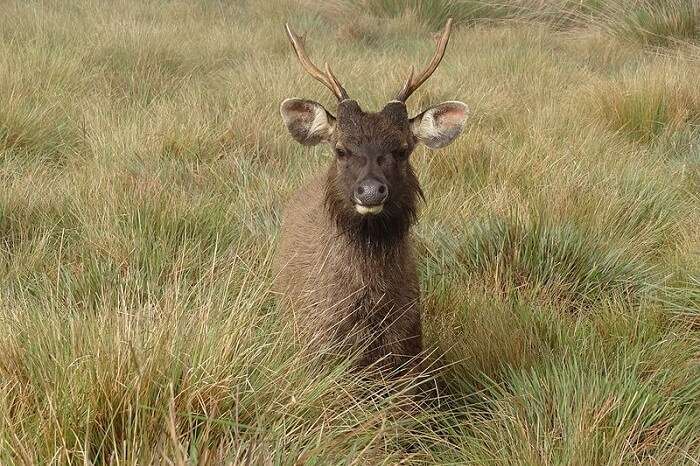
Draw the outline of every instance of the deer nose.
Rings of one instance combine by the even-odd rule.
[[[383,183],[373,178],[367,178],[358,184],[355,190],[355,195],[356,201],[365,206],[373,206],[381,204],[385,201],[388,195],[388,187]]]

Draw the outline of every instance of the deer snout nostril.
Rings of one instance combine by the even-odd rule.
[[[368,178],[361,181],[355,189],[355,201],[360,204],[366,206],[374,206],[382,204],[388,196],[388,186],[382,182],[374,178]]]

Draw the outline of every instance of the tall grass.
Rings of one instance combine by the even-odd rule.
[[[700,210],[699,113],[697,4],[683,1],[450,1],[116,2],[4,2],[0,25],[0,461],[4,464],[646,464],[696,464],[700,454],[700,381],[697,371]],[[369,110],[378,108],[395,93],[410,64],[424,62],[431,52],[430,36],[450,15],[457,23],[443,65],[410,102],[410,114],[440,100],[461,99],[470,105],[473,115],[459,141],[438,153],[419,148],[412,157],[427,197],[416,232],[423,295],[425,342],[437,369],[426,378],[387,384],[348,370],[352,355],[320,359],[308,342],[294,340],[282,301],[270,289],[282,205],[305,178],[326,166],[330,156],[321,148],[301,148],[285,133],[276,108],[282,99],[295,96],[316,99],[333,109],[329,94],[301,71],[282,32],[285,20],[308,32],[309,51],[320,61],[329,61],[348,89]],[[420,383],[439,396],[419,401],[408,394]]]
[[[380,0],[376,1],[360,0],[349,0],[337,2],[345,7],[355,9],[356,13],[367,12],[380,17],[393,17],[405,15],[416,15],[433,28],[440,26],[449,16],[464,24],[505,21],[535,21],[547,23],[557,29],[577,28],[594,26],[614,36],[652,46],[662,46],[673,45],[683,41],[696,40],[700,34],[700,6],[693,0],[671,0],[667,1],[645,0],[520,0],[505,2],[497,2],[489,0],[438,0],[416,1]]]

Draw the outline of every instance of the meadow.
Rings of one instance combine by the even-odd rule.
[[[695,0],[448,0],[116,1],[3,0],[0,4],[0,464],[464,464],[541,465],[696,464],[700,463],[700,6]],[[293,191],[332,160],[326,147],[302,148],[287,133],[277,109],[285,97],[308,97],[334,109],[332,95],[302,71],[284,34],[284,22],[307,34],[307,49],[316,62],[329,62],[351,95],[366,109],[379,109],[397,92],[411,64],[421,66],[433,53],[431,37],[451,15],[456,24],[441,68],[409,101],[409,114],[444,100],[463,100],[472,110],[463,136],[443,151],[418,150],[411,156],[426,195],[415,234],[420,260],[426,345],[439,363],[433,376],[448,388],[443,398],[405,410],[410,398],[349,370],[349,359],[321,366],[293,337],[271,284],[282,207]]]

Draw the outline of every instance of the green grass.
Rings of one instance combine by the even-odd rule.
[[[0,463],[5,464],[601,464],[696,464],[700,455],[700,278],[700,102],[697,4],[689,1],[386,1],[104,2],[4,2],[0,26]],[[450,14],[457,22],[442,66],[410,102],[410,114],[441,100],[463,99],[473,111],[463,136],[439,153],[420,149],[412,156],[427,197],[416,233],[423,296],[425,339],[437,367],[428,380],[400,381],[440,385],[446,398],[416,405],[400,382],[389,387],[348,369],[350,357],[325,358],[294,339],[270,283],[281,209],[291,192],[330,161],[325,149],[296,146],[285,130],[276,108],[285,97],[307,97],[333,107],[330,94],[301,71],[283,32],[285,20],[308,33],[309,52],[320,62],[329,61],[347,89],[368,109],[377,109],[397,91],[411,63],[424,63],[432,51],[430,36]]]
[[[664,46],[690,40],[697,40],[700,35],[700,4],[691,0],[672,0],[663,2],[655,1],[641,1],[633,2],[618,9],[618,19],[608,22],[606,28],[613,34],[650,46]]]

